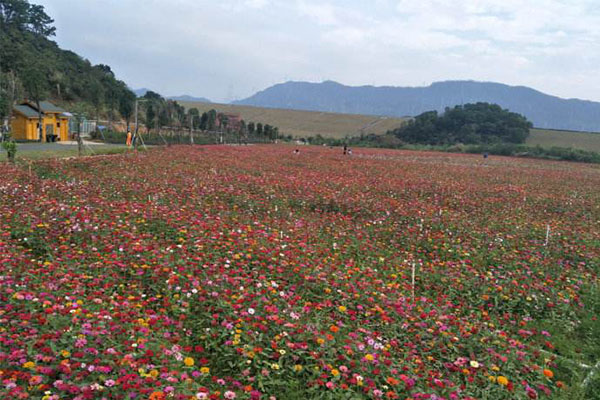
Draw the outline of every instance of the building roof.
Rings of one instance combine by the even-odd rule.
[[[44,113],[63,113],[67,111],[59,107],[48,101],[41,101],[39,102],[41,110]],[[31,101],[28,101],[21,103],[21,105],[25,105],[30,107],[33,108],[37,113],[37,106],[35,102]]]
[[[29,106],[30,105],[18,105],[13,107],[13,111],[14,110],[28,118],[36,118],[38,117],[38,113],[34,108]]]
[[[43,112],[63,113],[67,111],[65,110],[60,107],[59,107],[48,101],[40,101],[40,108],[41,108]]]

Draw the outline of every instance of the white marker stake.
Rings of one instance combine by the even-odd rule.
[[[547,225],[546,238],[544,246],[547,246],[549,241],[550,233],[550,225]]]
[[[416,268],[414,261],[412,264],[412,278],[411,282],[412,290],[412,294],[413,304],[415,301],[415,266]]]

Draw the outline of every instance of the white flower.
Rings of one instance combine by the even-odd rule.
[[[253,315],[255,314],[255,310],[252,308],[250,308],[247,310],[248,314]]]

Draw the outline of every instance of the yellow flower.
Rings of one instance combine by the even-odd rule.
[[[68,358],[70,356],[70,352],[66,350],[62,350],[61,353],[61,354],[64,358]]]
[[[194,364],[194,359],[190,357],[186,357],[184,360],[184,364],[189,367],[193,366]]]
[[[33,369],[35,367],[35,363],[30,361],[23,363],[23,367],[27,369]]]
[[[203,374],[209,374],[210,370],[208,367],[202,367],[201,369],[200,367],[200,372]]]
[[[159,371],[155,369],[154,369],[150,371],[149,374],[152,378],[156,379],[158,377],[159,373]]]
[[[280,368],[279,364],[275,363],[272,363],[271,365],[271,369],[277,370],[281,369]]]
[[[334,376],[338,376],[340,374],[339,370],[335,369],[334,368],[331,372],[332,375]]]
[[[501,385],[505,386],[508,385],[508,380],[507,378],[503,376],[499,376],[497,379],[497,382]]]
[[[373,361],[374,360],[374,356],[371,354],[367,354],[365,357],[365,359],[369,361]]]
[[[346,312],[347,308],[344,306],[342,305],[338,307],[338,310],[341,312]]]
[[[303,367],[302,365],[296,364],[295,366],[294,364],[294,369],[297,373],[298,372],[302,371]]]

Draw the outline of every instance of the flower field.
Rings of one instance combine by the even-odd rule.
[[[0,399],[414,399],[600,399],[600,288],[600,168],[591,165],[423,152],[360,150],[345,158],[339,149],[303,147],[297,156],[289,146],[178,146],[163,150],[65,161],[39,161],[32,168],[4,165],[0,183]]]

